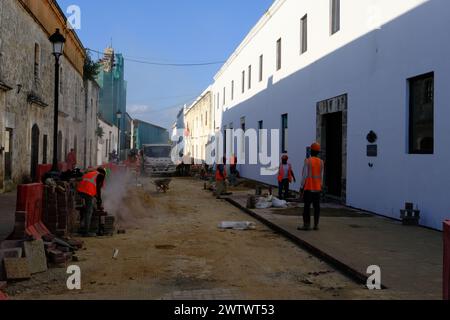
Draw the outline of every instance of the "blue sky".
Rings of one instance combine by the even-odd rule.
[[[274,0],[136,0],[122,1],[100,0],[57,0],[64,12],[71,4],[81,7],[81,29],[77,32],[85,47],[101,51],[111,43],[118,53],[123,53],[125,57],[172,63],[194,63],[226,60],[253,26],[270,6]],[[176,115],[182,104],[196,97],[210,84],[221,65],[181,68],[144,65],[126,61],[126,79],[128,83],[128,111],[134,117],[169,128],[175,120]],[[95,53],[94,58],[99,58]]]

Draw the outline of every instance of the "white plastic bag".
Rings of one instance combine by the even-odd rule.
[[[256,228],[256,227],[255,223],[251,222],[244,222],[246,221],[240,222],[231,222],[223,221],[225,222],[221,222],[218,227],[221,229],[226,229],[241,230],[252,230]]]
[[[258,200],[255,206],[256,209],[267,209],[272,207],[272,202],[270,202],[263,198],[262,198]]]
[[[274,208],[287,208],[288,206],[286,201],[285,200],[281,200],[275,197],[274,197],[272,201],[272,204]]]

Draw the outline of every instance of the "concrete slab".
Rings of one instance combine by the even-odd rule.
[[[442,233],[440,232],[419,227],[406,227],[397,221],[373,215],[341,206],[334,205],[323,209],[323,214],[321,218],[321,230],[308,232],[298,231],[297,227],[302,224],[301,215],[304,209],[298,208],[297,216],[270,209],[258,210],[249,210],[245,208],[247,200],[247,194],[241,192],[229,197],[228,201],[270,226],[325,260],[362,281],[367,279],[367,267],[374,265],[380,266],[382,274],[382,284],[389,289],[404,293],[412,298],[433,299],[442,299],[443,250]]]
[[[24,248],[25,256],[29,262],[30,270],[31,274],[34,274],[44,272],[48,270],[44,244],[43,240],[38,240],[36,241],[28,241],[24,243]]]

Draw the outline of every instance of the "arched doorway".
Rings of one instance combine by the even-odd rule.
[[[32,128],[31,150],[31,177],[33,181],[35,180],[37,172],[37,170],[39,162],[39,138],[40,134],[39,127],[35,124]]]

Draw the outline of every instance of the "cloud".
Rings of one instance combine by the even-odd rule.
[[[127,106],[127,111],[133,119],[136,119],[152,123],[153,124],[161,126],[165,128],[170,128],[172,124],[176,121],[176,117],[181,107],[181,106],[165,108],[158,108],[143,104],[133,104]]]
[[[127,106],[127,110],[129,114],[133,115],[137,115],[146,114],[152,112],[152,107],[151,107],[147,105],[142,105],[134,104],[136,105]]]

